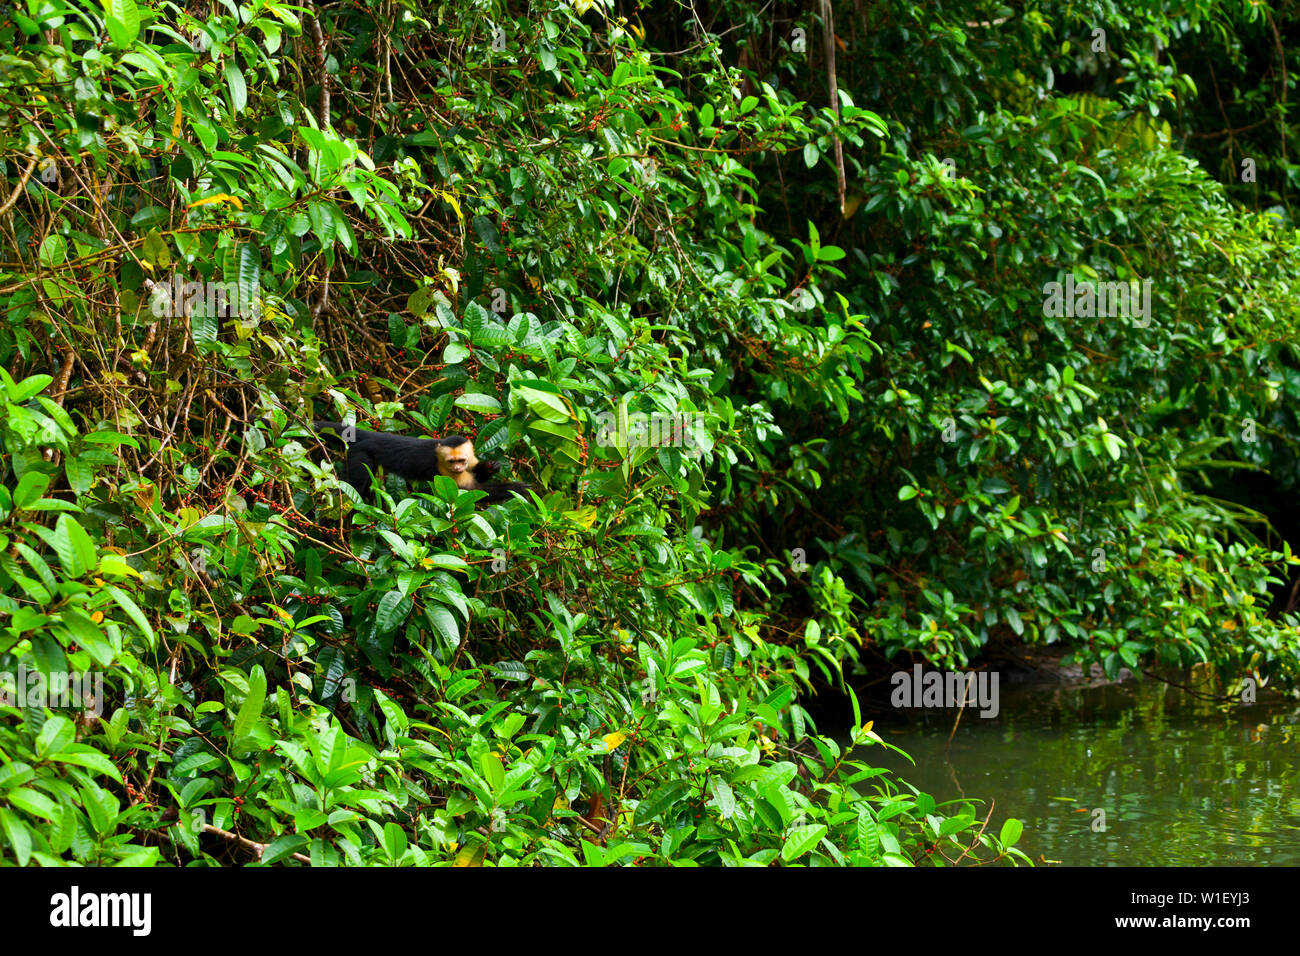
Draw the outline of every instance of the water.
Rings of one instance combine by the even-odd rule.
[[[913,756],[916,766],[881,747],[868,747],[857,755],[875,765],[888,767],[939,802],[963,796],[985,800],[977,807],[981,820],[995,800],[988,830],[997,834],[1008,815],[1020,818],[1026,827],[1018,846],[1037,863],[1053,861],[1072,866],[1300,865],[1300,710],[1294,702],[1228,707],[1210,703],[1151,680],[1099,687],[1001,686],[1000,715],[986,720],[967,708],[945,753],[956,710],[875,710],[875,731]]]

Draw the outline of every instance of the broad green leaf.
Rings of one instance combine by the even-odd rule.
[[[639,803],[634,814],[634,824],[640,826],[648,823],[656,819],[685,796],[689,788],[685,780],[674,780],[657,788]]]
[[[376,625],[382,634],[390,632],[404,622],[409,615],[413,605],[412,597],[404,596],[400,591],[388,591],[380,600],[376,613]]]
[[[441,640],[444,648],[448,650],[453,650],[459,646],[461,639],[458,623],[452,614],[447,608],[440,605],[430,605],[425,608],[426,616]]]
[[[784,861],[791,862],[814,848],[827,833],[827,828],[823,823],[792,828],[782,847],[781,856]]]
[[[69,719],[60,715],[56,715],[47,720],[36,740],[35,747],[37,756],[41,758],[47,758],[62,751],[66,746],[74,741],[76,734],[75,727]]]
[[[0,827],[4,831],[9,847],[14,853],[19,867],[25,867],[30,859],[33,842],[32,834],[25,822],[15,814],[6,809],[0,808]]]
[[[266,675],[260,665],[254,665],[248,676],[249,690],[240,708],[232,729],[232,737],[239,738],[248,736],[261,717],[266,695]]]
[[[120,34],[113,33],[114,42],[120,47],[124,47],[137,40],[140,30],[140,15],[135,0],[103,0],[104,9],[109,18],[122,29]]]
[[[104,588],[116,603],[122,608],[145,636],[150,647],[156,646],[156,638],[151,626],[141,610],[127,594],[115,586],[109,585]]]
[[[232,111],[237,114],[243,111],[247,102],[247,90],[244,78],[237,64],[232,57],[226,61],[224,68],[224,74],[231,97]]]
[[[495,794],[500,793],[505,779],[505,770],[500,758],[493,751],[485,751],[480,758],[480,770],[487,781],[491,790]]]

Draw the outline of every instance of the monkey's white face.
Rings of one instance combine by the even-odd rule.
[[[471,458],[472,452],[467,444],[451,449],[446,449],[442,456],[445,472],[450,475],[459,475],[465,472],[471,465]]]

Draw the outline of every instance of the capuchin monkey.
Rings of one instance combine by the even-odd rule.
[[[495,482],[490,480],[500,468],[500,463],[478,460],[472,442],[460,435],[437,439],[425,439],[355,428],[339,422],[315,421],[312,427],[318,432],[328,429],[350,438],[344,474],[345,480],[354,487],[365,501],[371,501],[370,475],[381,469],[409,480],[431,480],[439,474],[449,477],[463,490],[479,490],[487,492],[485,503],[509,500],[512,491],[522,493],[530,486],[516,482]]]

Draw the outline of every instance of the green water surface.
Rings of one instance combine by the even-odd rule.
[[[997,834],[1008,815],[1020,818],[1026,826],[1019,845],[1032,859],[1076,866],[1300,865],[1300,710],[1293,702],[1223,707],[1151,680],[1096,687],[1065,687],[1058,684],[1000,688],[1000,714],[983,720],[967,709],[946,749],[956,710],[935,709],[874,711],[876,731],[915,758],[916,766],[880,747],[868,747],[857,755],[876,766],[886,766],[939,802],[961,796],[995,801],[989,830]]]

